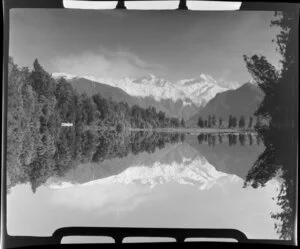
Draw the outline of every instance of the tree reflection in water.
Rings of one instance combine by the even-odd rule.
[[[198,138],[198,143],[201,144],[207,143],[208,145],[213,147],[217,144],[222,144],[224,141],[224,137],[228,138],[227,139],[226,144],[228,141],[229,146],[234,146],[236,145],[245,146],[246,141],[248,140],[248,145],[253,145],[253,134],[249,133],[248,134],[244,133],[234,134],[235,133],[221,134],[222,133],[216,134],[211,134],[209,133],[207,134],[202,133],[198,135],[197,140]],[[256,141],[259,140],[258,135],[256,135]],[[260,145],[260,141],[256,143],[258,144],[256,145]],[[238,143],[239,140],[239,145]]]
[[[295,167],[297,166],[295,158],[296,151],[292,144],[293,134],[291,131],[280,131],[276,129],[270,129],[260,132],[266,148],[259,157],[247,175],[244,187],[251,186],[254,188],[263,187],[273,178],[279,175],[282,181],[277,199],[277,204],[281,207],[282,211],[278,213],[272,213],[271,215],[276,221],[275,228],[279,234],[281,239],[290,240],[294,237],[295,208],[296,194],[295,196],[296,188],[296,171]]]
[[[37,188],[45,183],[50,177],[57,176],[62,177],[71,169],[82,163],[97,162],[101,162],[107,159],[126,157],[129,153],[136,154],[143,152],[154,153],[157,149],[162,149],[168,144],[172,144],[184,141],[186,135],[175,133],[160,133],[140,131],[127,134],[115,132],[115,131],[98,132],[91,130],[79,131],[74,128],[60,129],[59,135],[55,138],[52,136],[54,140],[54,148],[52,151],[45,147],[43,153],[39,152],[30,151],[30,149],[34,150],[37,148],[28,148],[27,153],[36,155],[28,165],[20,165],[25,171],[21,174],[14,172],[8,172],[8,177],[9,181],[8,190],[17,184],[29,182],[33,192],[36,192]]]
[[[264,187],[270,180],[277,176],[283,179],[277,198],[277,205],[281,207],[282,211],[279,213],[271,213],[271,217],[277,221],[275,224],[275,229],[279,234],[281,239],[289,240],[293,238],[294,234],[295,210],[295,205],[296,197],[295,193],[296,187],[295,183],[296,179],[296,150],[295,143],[293,146],[293,139],[294,135],[292,130],[286,131],[269,128],[265,130],[259,130],[259,134],[228,134],[224,135],[220,134],[199,134],[197,138],[199,144],[206,144],[214,148],[216,139],[218,136],[218,144],[224,143],[224,138],[227,138],[229,147],[238,145],[243,146],[247,144],[250,146],[259,146],[262,140],[266,149],[263,152],[258,158],[248,173],[245,180],[244,187],[250,186],[254,188]]]

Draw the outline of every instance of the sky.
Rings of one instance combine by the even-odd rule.
[[[273,18],[273,12],[251,11],[209,11],[205,12],[195,11],[188,12],[171,10],[161,11],[134,10],[126,11],[117,10],[31,9],[13,9],[10,14],[10,54],[18,65],[31,67],[35,57],[39,60],[43,67],[50,73],[59,72],[82,76],[92,76],[98,78],[107,78],[120,79],[124,77],[130,77],[137,78],[149,73],[172,81],[197,77],[201,74],[208,74],[218,80],[223,80],[242,84],[252,79],[243,60],[243,54],[251,55],[255,53],[265,55],[272,64],[276,66],[280,58],[275,45],[272,41],[279,30],[270,26],[270,22]]]

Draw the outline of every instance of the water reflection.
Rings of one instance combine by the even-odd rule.
[[[164,205],[160,211],[172,208],[160,198],[157,189],[169,195],[176,188],[174,184],[181,186],[177,192],[198,200],[196,193],[186,186],[192,187],[201,191],[217,191],[216,195],[222,199],[226,195],[230,194],[229,201],[235,203],[237,197],[243,194],[243,182],[253,181],[256,168],[251,168],[265,149],[259,137],[255,134],[201,134],[197,136],[180,133],[137,132],[127,133],[120,133],[113,131],[78,130],[74,127],[60,129],[58,135],[50,131],[40,140],[42,144],[27,147],[19,153],[19,164],[14,165],[13,170],[8,170],[8,188],[14,201],[8,201],[12,213],[19,204],[15,200],[19,198],[17,185],[28,183],[35,197],[30,196],[27,192],[27,200],[21,200],[29,205],[26,201],[36,199],[41,199],[41,194],[52,196],[52,202],[48,204],[54,208],[59,207],[65,211],[81,207],[80,216],[88,216],[87,212],[97,207],[102,209],[102,215],[106,213],[112,215],[106,207],[124,212],[141,212],[141,205],[145,202],[153,202],[149,205]],[[250,205],[249,202],[262,197],[268,213],[274,212],[273,218],[281,218],[281,214],[285,215],[289,211],[279,212],[272,199],[275,195],[278,184],[275,180],[265,191],[260,192],[256,190],[246,195],[249,200],[243,198],[243,206]],[[225,226],[239,229],[251,235],[255,225],[234,225],[236,220],[241,214],[233,218],[234,211],[226,224],[216,222],[211,224],[213,228]],[[180,227],[179,220],[188,227],[199,227],[199,220],[196,224],[193,218],[184,221],[176,214],[177,221],[168,220],[166,224],[172,224],[176,227]],[[80,221],[75,224],[68,222],[61,224],[57,221],[47,221],[45,225],[47,230],[69,225],[79,225]],[[11,225],[19,223],[14,219],[23,220],[16,213],[9,219],[11,231],[15,231],[16,227]],[[264,234],[263,238],[276,238],[273,228],[268,227],[269,235]],[[124,221],[124,226],[134,226],[134,220]],[[207,205],[215,205],[216,199],[207,199]],[[265,222],[270,223],[270,215],[263,214]],[[237,207],[228,204],[229,213]],[[34,208],[43,215],[40,204]],[[181,198],[173,196],[173,201],[182,202]],[[149,220],[145,221],[138,226],[152,224]],[[113,224],[115,218],[111,217],[110,223],[107,219],[108,226]],[[56,190],[60,192],[48,192],[44,189]],[[207,209],[206,215],[211,217],[217,214],[209,214]],[[195,209],[193,215],[198,215]],[[8,161],[9,166],[14,162]],[[88,225],[85,221],[81,225]],[[279,195],[283,195],[283,189]]]
[[[86,171],[91,171],[94,178],[103,178],[119,173],[132,166],[132,162],[124,163],[132,155],[137,155],[141,153],[153,154],[157,150],[161,150],[168,144],[184,143],[186,135],[177,133],[135,132],[124,135],[116,132],[107,131],[105,132],[96,132],[92,130],[87,130],[80,132],[76,131],[76,127],[74,128],[60,129],[60,133],[56,136],[45,136],[43,147],[28,147],[27,154],[34,155],[28,160],[24,161],[17,170],[12,171],[8,170],[8,189],[18,184],[29,182],[34,193],[39,187],[47,182],[49,178],[60,178],[73,176],[75,182],[75,176],[79,175],[81,179],[86,178]],[[226,173],[234,174],[244,179],[245,177],[261,151],[259,146],[251,149],[248,147],[253,145],[253,140],[259,145],[258,138],[255,134],[201,134],[197,136],[198,144],[207,146],[197,146],[194,142],[190,142],[190,145],[197,149],[198,153],[204,156],[216,169]],[[172,158],[166,158],[163,162],[165,168],[175,160],[178,163],[182,163],[187,156],[181,151],[177,151]],[[122,158],[121,163],[116,163],[116,158]],[[142,160],[138,160],[138,164],[143,164]],[[215,150],[208,149],[208,147],[215,147]],[[157,155],[153,158],[157,161]],[[150,163],[154,164],[155,160]]]
[[[126,226],[149,227],[181,227],[234,228],[245,232],[249,238],[277,238],[269,212],[278,210],[276,204],[272,199],[276,194],[277,182],[270,182],[264,190],[244,189],[243,184],[247,173],[260,153],[264,150],[264,146],[257,146],[255,142],[250,145],[249,135],[245,136],[244,147],[239,143],[229,146],[229,136],[214,135],[215,139],[208,135],[203,137],[203,141],[196,136],[165,133],[133,133],[126,136],[117,136],[110,133],[92,136],[89,130],[81,136],[81,154],[76,156],[82,160],[72,160],[69,168],[65,167],[61,174],[52,174],[32,193],[28,185],[17,184],[8,196],[8,230],[10,234],[25,235],[50,235],[56,228],[64,226]],[[18,208],[22,202],[22,211]],[[234,141],[239,141],[239,134]],[[212,145],[208,145],[210,139]]]
[[[258,134],[254,134],[250,133],[246,134],[242,133],[238,134],[227,134],[227,136],[212,134],[199,134],[198,139],[199,144],[205,143],[210,147],[215,147],[218,135],[218,143],[222,145],[224,136],[227,140],[229,146],[236,146],[237,144],[241,147],[247,145],[251,146],[255,143],[259,148],[263,141],[265,146],[263,150],[253,158],[254,160],[250,163],[246,163],[248,157],[240,151],[234,151],[233,159],[240,159],[235,167],[245,165],[252,165],[247,170],[233,173],[245,179],[244,187],[250,186],[257,190],[260,187],[265,187],[271,180],[276,179],[280,182],[278,195],[274,198],[281,210],[276,212],[272,212],[271,216],[275,221],[274,227],[281,239],[293,240],[295,228],[295,202],[296,198],[295,191],[296,187],[295,162],[295,154],[296,156],[293,131],[274,128],[260,129]],[[222,152],[213,153],[202,147],[202,151],[211,163],[216,167],[222,162]],[[227,149],[227,155],[230,155],[229,151]],[[233,161],[230,165],[234,165]],[[229,170],[228,172],[233,172]]]
[[[58,175],[53,175],[51,180],[61,178],[70,183],[82,183],[98,179],[106,178],[120,174],[126,170],[127,179],[132,178],[132,182],[140,180],[133,178],[142,174],[150,178],[149,182],[144,176],[143,181],[153,187],[156,183],[151,180],[158,177],[162,183],[167,182],[171,179],[181,179],[178,181],[189,183],[193,182],[201,185],[201,176],[207,169],[208,164],[211,172],[218,172],[235,175],[245,179],[247,173],[263,149],[262,147],[251,147],[250,143],[246,146],[232,147],[229,141],[236,141],[240,135],[230,135],[224,136],[218,135],[224,143],[220,143],[216,144],[216,135],[208,134],[198,136],[198,143],[195,143],[195,137],[190,135],[167,133],[151,133],[139,132],[131,134],[124,138],[123,142],[119,142],[115,139],[112,144],[112,138],[107,135],[98,138],[99,142],[94,151],[92,146],[88,147],[94,152],[89,161],[85,160],[81,160],[79,164],[74,164],[72,168],[65,172],[64,176]],[[201,137],[207,137],[207,144],[202,144]],[[188,179],[182,180],[183,175],[193,175]],[[212,151],[209,146],[215,146]],[[233,136],[237,138],[232,139]],[[208,178],[213,179],[214,177]]]
[[[296,158],[297,153],[296,150],[294,132],[290,129],[279,129],[275,127],[270,127],[267,129],[261,129],[259,132],[259,144],[262,138],[265,145],[265,150],[261,153],[251,169],[249,171],[247,175],[244,187],[250,186],[257,190],[260,187],[264,187],[275,178],[280,180],[279,192],[276,198],[277,204],[281,209],[280,211],[271,213],[272,218],[276,221],[274,227],[281,239],[292,240],[295,238],[296,206],[296,179],[297,175],[295,174]]]
[[[215,143],[222,144],[223,142],[223,138],[225,139],[224,142],[229,144],[229,146],[236,146],[238,141],[240,146],[244,146],[247,141],[248,145],[253,145],[253,140],[254,138],[258,146],[260,145],[260,139],[257,134],[253,133],[231,133],[225,134],[219,133],[217,134],[203,133],[198,135],[198,140],[199,144],[207,143],[209,147],[210,146],[214,146],[217,144]]]
[[[112,131],[97,132],[92,130],[78,131],[74,127],[60,130],[59,135],[55,134],[46,134],[41,140],[43,144],[37,146],[27,147],[26,150],[19,153],[19,158],[20,164],[15,164],[14,167],[9,167],[14,163],[8,159],[8,193],[10,188],[18,184],[30,182],[33,193],[51,177],[58,176],[62,177],[69,171],[80,164],[89,163],[98,163],[109,159],[126,157],[130,153],[135,155],[142,152],[153,153],[158,149],[164,148],[168,143],[173,144],[184,140],[184,134],[171,133],[137,132],[127,134],[119,133]],[[26,160],[22,160],[25,155],[33,155]],[[13,148],[8,148],[8,150],[13,150]]]

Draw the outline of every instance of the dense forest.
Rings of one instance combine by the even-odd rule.
[[[19,68],[14,63],[11,57],[9,63],[9,101],[14,105],[15,100],[20,97],[26,102],[23,109],[29,108],[33,106],[41,108],[40,113],[32,113],[31,116],[38,118],[42,126],[52,127],[61,124],[61,122],[70,122],[78,126],[86,126],[109,127],[110,129],[123,128],[129,127],[136,128],[151,128],[178,127],[186,125],[184,120],[173,117],[169,117],[162,111],[157,112],[154,107],[142,108],[136,105],[131,107],[126,103],[113,101],[102,96],[101,93],[96,93],[92,97],[88,97],[84,94],[79,95],[74,89],[71,84],[63,78],[56,80],[47,72],[43,68],[39,63],[37,59],[34,62],[32,72],[27,68]],[[14,94],[17,87],[23,93]],[[19,107],[23,106],[20,103]],[[14,106],[9,107],[14,108]]]
[[[264,187],[269,181],[275,177],[280,176],[282,180],[278,195],[276,198],[278,206],[280,206],[282,210],[276,213],[272,213],[272,216],[275,220],[275,228],[281,239],[292,240],[294,244],[296,240],[296,232],[295,228],[296,220],[296,191],[297,186],[296,182],[297,162],[298,127],[299,73],[298,67],[299,23],[299,14],[297,8],[294,12],[276,12],[274,18],[271,22],[271,26],[276,26],[280,28],[280,31],[274,40],[281,58],[279,70],[269,62],[265,56],[255,54],[251,56],[244,55],[244,59],[248,70],[254,79],[265,94],[264,98],[256,112],[255,116],[262,119],[267,119],[268,123],[262,123],[256,127],[256,131],[262,139],[266,149],[259,157],[249,172],[246,178],[245,187],[250,186],[254,188]]]
[[[110,158],[126,156],[129,152],[136,153],[143,151],[154,152],[156,147],[163,148],[166,143],[177,142],[184,139],[177,134],[146,135],[149,133],[126,133],[127,127],[140,128],[177,127],[185,123],[176,118],[169,118],[162,112],[158,112],[152,107],[145,109],[135,106],[130,107],[125,103],[119,103],[103,97],[98,93],[89,98],[85,94],[79,95],[65,79],[61,78],[56,81],[43,68],[35,59],[32,72],[27,68],[19,68],[10,57],[9,62],[8,89],[8,114],[7,123],[8,127],[7,148],[7,160],[8,188],[19,183],[31,182],[33,192],[51,176],[56,175],[63,175],[68,169],[76,164],[92,161],[96,162]],[[62,122],[72,123],[73,127],[61,127]]]

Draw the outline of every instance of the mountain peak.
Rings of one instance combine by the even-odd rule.
[[[144,84],[148,84],[153,85],[159,87],[163,87],[170,82],[162,78],[159,78],[154,75],[150,73],[147,73],[147,74],[139,78],[132,80],[133,83],[142,85]]]
[[[67,79],[65,80],[70,80],[74,78],[79,77],[71,74],[59,72],[54,72],[56,73],[52,73],[52,77],[56,79],[63,78]]]
[[[119,80],[108,78],[97,78],[90,76],[83,76],[81,77],[64,73],[53,73],[52,75],[56,78],[63,77],[69,80],[76,78],[82,78],[119,88],[128,94],[134,97],[142,97],[140,98],[151,97],[156,101],[171,100],[175,102],[180,100],[184,101],[188,100],[188,102],[193,104],[198,107],[203,106],[218,93],[231,89],[235,89],[236,87],[230,83],[215,80],[212,76],[203,73],[199,75],[199,77],[174,81],[170,81],[157,77],[153,74],[149,73],[139,78],[124,78]]]
[[[147,73],[145,77],[147,77],[149,79],[154,79],[154,80],[158,78],[153,74],[148,72]]]
[[[216,84],[217,83],[215,79],[209,75],[207,74],[202,74],[204,73],[200,74],[200,78],[202,79],[206,82],[215,83]]]

